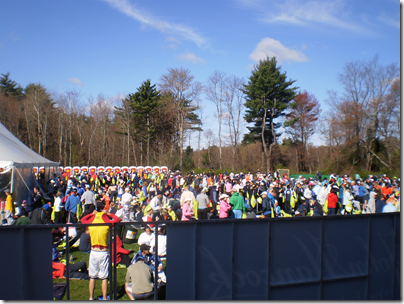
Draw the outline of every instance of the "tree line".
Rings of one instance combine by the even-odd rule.
[[[186,170],[200,168],[261,171],[288,168],[293,172],[311,172],[316,170],[342,172],[356,169],[365,171],[400,170],[400,76],[397,64],[381,65],[376,55],[372,60],[359,60],[347,63],[337,78],[344,88],[342,93],[328,92],[329,111],[322,112],[320,103],[313,94],[294,86],[295,80],[288,79],[275,57],[263,59],[254,67],[248,80],[217,70],[203,83],[194,80],[190,70],[182,68],[171,68],[154,84],[147,78],[134,92],[118,100],[99,94],[96,98],[90,97],[85,101],[81,92],[74,90],[53,93],[40,83],[31,83],[24,88],[10,78],[10,73],[0,74],[0,121],[27,146],[47,158],[60,162],[62,166],[105,165],[119,166],[130,165],[166,165],[172,169]],[[217,133],[203,123],[204,112],[203,99],[205,106],[214,108],[218,126]],[[325,139],[325,145],[315,146],[309,140],[319,136]],[[191,142],[199,147],[194,151],[191,147]],[[204,138],[205,147],[200,147]]]

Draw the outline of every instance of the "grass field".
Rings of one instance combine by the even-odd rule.
[[[70,286],[70,300],[89,300],[89,287],[88,289],[89,281],[87,280],[69,280]],[[117,274],[117,300],[130,300],[124,290],[125,278],[127,270],[126,268],[119,268],[116,270]],[[83,253],[76,247],[70,247],[70,255],[73,255],[73,263],[77,262],[82,261],[86,262],[88,268],[89,262],[89,253]],[[124,248],[132,251],[128,256],[133,257],[139,249],[137,242],[132,244],[124,244]],[[96,299],[102,295],[101,286],[101,281],[97,279],[95,288],[94,297]],[[66,279],[53,279],[53,283],[66,283]],[[67,262],[69,259],[65,254],[65,249],[59,247],[57,251],[63,251],[64,253],[62,259],[66,259]],[[143,230],[139,230],[135,240],[137,241],[138,237]],[[67,291],[66,291],[62,300],[67,300]],[[164,270],[166,265],[166,261],[164,259],[163,264]],[[108,282],[108,295],[109,293],[109,280]],[[114,266],[111,271],[114,273]],[[113,298],[113,295],[110,297]]]

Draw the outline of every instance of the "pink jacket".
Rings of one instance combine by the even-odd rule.
[[[192,210],[189,204],[188,203],[184,203],[183,207],[182,208],[182,216],[181,220],[183,221],[187,221],[192,219]]]
[[[224,200],[220,200],[220,205],[219,218],[228,218],[228,212],[231,208],[230,204],[226,201]]]
[[[231,192],[231,191],[233,187],[234,186],[230,183],[226,183],[225,186],[226,193],[227,192]]]

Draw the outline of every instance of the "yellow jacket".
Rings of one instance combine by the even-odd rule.
[[[5,210],[9,210],[11,213],[15,213],[15,207],[13,202],[12,197],[11,195],[7,195],[6,201]]]

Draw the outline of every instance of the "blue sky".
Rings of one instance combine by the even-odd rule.
[[[400,63],[400,3],[396,0],[349,0],[311,1],[289,0],[221,0],[217,1],[155,0],[144,1],[126,0],[0,0],[0,27],[2,31],[0,38],[0,73],[10,72],[10,77],[24,87],[32,82],[42,84],[49,89],[58,92],[74,89],[82,93],[84,103],[91,96],[95,97],[101,93],[110,98],[134,93],[144,80],[151,79],[152,83],[158,83],[161,76],[166,73],[168,68],[188,68],[196,80],[205,83],[208,77],[216,70],[247,79],[251,74],[251,66],[267,55],[275,55],[289,79],[296,80],[297,87],[315,95],[321,104],[323,113],[327,111],[327,90],[342,91],[336,77],[348,61],[369,59],[378,54],[380,64]],[[214,105],[202,95],[201,100],[204,111],[204,129],[217,130]],[[321,143],[320,135],[314,135],[313,143]],[[192,146],[196,147],[196,142],[191,142]]]

